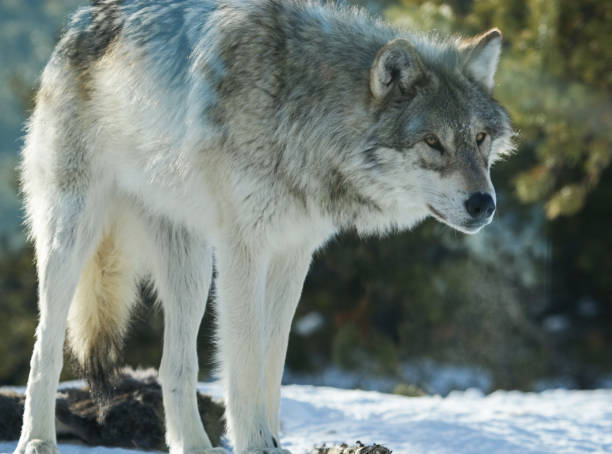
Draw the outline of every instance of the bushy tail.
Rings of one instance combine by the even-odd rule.
[[[100,409],[104,408],[110,397],[113,379],[116,375],[125,332],[129,325],[131,310],[136,300],[136,279],[133,267],[112,232],[105,235],[92,258],[83,271],[69,311],[67,333],[68,343],[81,371],[88,381],[92,397],[99,403]]]

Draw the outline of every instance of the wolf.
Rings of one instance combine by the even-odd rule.
[[[22,153],[21,178],[30,235],[35,245],[40,317],[27,387],[23,426],[16,454],[57,454],[53,401],[60,374],[64,339],[90,382],[93,393],[102,399],[108,390],[142,280],[152,282],[164,311],[163,355],[158,373],[163,390],[167,443],[172,454],[219,454],[227,451],[211,445],[199,417],[195,392],[198,371],[196,340],[215,266],[219,378],[224,384],[228,437],[236,454],[281,454],[279,412],[280,386],[291,322],[314,251],[339,232],[348,230],[377,235],[412,227],[429,216],[462,232],[475,233],[491,221],[497,204],[490,176],[491,165],[512,149],[512,130],[508,114],[491,96],[501,48],[501,32],[495,28],[473,38],[442,37],[396,29],[354,8],[304,0],[100,0],[75,12],[43,72]]]

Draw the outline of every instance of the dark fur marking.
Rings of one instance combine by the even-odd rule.
[[[91,20],[88,26],[84,29],[79,31],[72,42],[68,43],[66,53],[73,65],[79,68],[86,67],[92,62],[100,58],[104,55],[111,44],[117,37],[123,28],[123,24],[120,7],[121,0],[101,0],[94,3],[94,7],[91,10]]]
[[[334,204],[340,202],[347,196],[348,192],[348,184],[345,178],[338,169],[331,170],[329,191],[330,199]]]
[[[98,419],[102,420],[106,413],[109,403],[113,397],[120,364],[119,360],[123,345],[123,343],[120,333],[117,332],[105,335],[96,340],[95,346],[87,352],[88,359],[82,364],[73,356],[75,367],[79,374],[85,378],[89,386],[89,390],[92,398],[96,403],[98,408]]]
[[[89,357],[85,364],[78,364],[79,373],[86,378],[92,399],[96,402],[98,409],[98,420],[103,420],[114,393],[116,381],[118,376],[119,364],[111,358],[110,351],[114,351],[117,356],[121,348],[120,341],[108,339],[100,342],[92,351],[88,352]]]
[[[98,1],[99,6],[94,10],[92,23],[90,49],[91,55],[94,59],[98,59],[103,56],[110,45],[116,38],[122,30],[123,24],[120,7],[121,0]]]
[[[90,22],[84,29],[74,30],[74,36],[69,35],[73,30],[68,30],[68,38],[64,45],[63,52],[77,72],[79,80],[79,88],[81,96],[85,99],[90,99],[91,82],[90,65],[105,55],[122,30],[123,24],[121,9],[121,0],[98,0],[93,3],[93,7],[89,9],[90,15]]]
[[[447,174],[448,170],[448,165],[442,165],[431,163],[428,162],[423,159],[419,159],[418,163],[419,167],[423,169],[424,170],[433,171],[439,173],[440,175],[444,175]]]
[[[329,200],[330,202],[328,208],[329,212],[333,215],[338,224],[345,224],[352,225],[357,217],[365,210],[378,212],[382,212],[382,208],[374,201],[360,193],[337,168],[330,171]]]
[[[381,165],[381,163],[377,155],[376,156],[376,151],[379,147],[371,147],[371,148],[364,150],[363,154],[364,158],[364,163],[368,165],[369,167],[373,168],[377,167]]]

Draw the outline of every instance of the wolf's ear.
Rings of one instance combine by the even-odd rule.
[[[375,98],[379,100],[384,99],[395,87],[403,94],[407,94],[411,92],[414,87],[415,83],[425,76],[425,70],[422,62],[415,49],[409,41],[403,38],[399,38],[389,42],[379,50],[370,71],[370,89]]]
[[[482,84],[487,90],[491,91],[494,84],[494,77],[501,51],[501,47],[502,35],[499,29],[494,28],[471,39],[463,41],[459,44],[459,48],[461,55],[461,60],[462,70],[470,76],[477,82]]]

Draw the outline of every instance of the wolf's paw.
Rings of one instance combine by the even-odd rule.
[[[24,448],[15,451],[15,454],[59,454],[59,451],[55,443],[51,441],[47,441],[36,439],[28,441]]]
[[[279,448],[262,448],[258,449],[254,449],[248,450],[246,454],[291,454],[291,452],[285,449]]]

